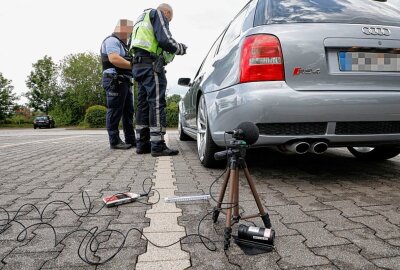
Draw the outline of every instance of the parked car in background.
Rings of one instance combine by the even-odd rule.
[[[36,116],[34,120],[33,125],[34,129],[39,128],[45,127],[49,128],[53,128],[55,127],[55,123],[54,119],[50,116],[49,115],[46,115],[42,116]]]
[[[178,83],[190,87],[179,106],[179,131],[181,140],[196,139],[199,158],[203,166],[215,165],[214,153],[225,146],[224,133],[237,127],[241,122],[252,121],[259,127],[260,136],[254,147],[277,147],[282,150],[302,154],[308,152],[321,154],[331,147],[347,147],[356,158],[382,160],[396,157],[400,151],[400,0],[253,0],[248,3],[230,23],[213,44],[193,80],[181,78]]]

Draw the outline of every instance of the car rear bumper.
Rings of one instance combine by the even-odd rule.
[[[47,127],[51,125],[51,123],[47,123],[37,122],[39,123],[34,123],[34,126],[41,127]]]
[[[214,140],[219,146],[224,146],[224,131],[232,130],[242,122],[249,121],[256,123],[260,129],[260,137],[255,146],[267,146],[280,145],[296,140],[323,140],[331,146],[346,146],[392,144],[400,144],[400,91],[296,91],[287,86],[286,82],[258,82],[256,83],[239,84],[222,90],[205,94],[208,111],[210,129]]]

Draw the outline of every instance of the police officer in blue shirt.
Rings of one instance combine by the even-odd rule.
[[[175,55],[185,55],[187,47],[183,44],[177,42],[173,39],[169,29],[169,23],[173,17],[173,11],[170,5],[166,4],[160,4],[157,9],[151,9],[145,10],[135,23],[131,39],[131,50],[134,54],[132,73],[135,79],[138,83],[138,102],[136,131],[137,139],[136,152],[139,154],[151,153],[153,157],[178,155],[178,150],[168,148],[164,140],[164,136],[166,132],[166,94],[167,80],[165,74],[164,66],[173,60]]]
[[[127,42],[133,30],[133,22],[128,20],[123,19],[118,22],[113,34],[105,39],[101,46],[101,56],[103,71],[102,85],[106,92],[107,106],[107,113],[106,122],[110,145],[110,149],[120,149],[125,150],[133,147],[136,145],[133,121],[134,107],[133,102],[132,83],[131,60],[128,55],[128,46]],[[125,142],[120,139],[118,126],[121,118],[124,132]]]

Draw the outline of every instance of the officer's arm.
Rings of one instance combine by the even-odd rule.
[[[108,55],[108,57],[109,61],[115,66],[119,68],[130,70],[131,68],[131,63],[122,57],[117,53],[112,53]]]
[[[184,54],[184,49],[182,45],[173,39],[169,29],[169,23],[167,19],[163,13],[159,10],[155,10],[154,12],[152,23],[156,38],[159,43],[159,45],[163,50],[168,52],[171,53],[179,55]]]

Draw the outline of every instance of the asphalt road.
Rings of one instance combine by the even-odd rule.
[[[253,150],[248,152],[248,165],[263,203],[271,217],[272,225],[276,232],[275,250],[270,253],[248,257],[234,242],[227,253],[222,250],[225,218],[221,215],[217,224],[213,224],[208,215],[200,228],[201,233],[215,241],[218,249],[215,253],[208,251],[197,237],[185,238],[179,246],[189,255],[191,269],[400,269],[400,157],[385,162],[369,163],[359,161],[344,149],[333,149],[322,155],[289,156],[269,150]],[[136,155],[134,151],[113,151],[108,148],[106,130],[87,131],[56,129],[24,130],[14,129],[10,130],[0,129],[0,206],[8,210],[12,218],[20,206],[26,203],[33,204],[42,210],[49,201],[56,200],[66,201],[80,213],[85,212],[80,193],[85,189],[94,201],[95,209],[101,208],[101,197],[123,191],[140,191],[143,179],[153,175],[158,161],[149,155]],[[23,228],[15,221],[12,226],[0,234],[0,269],[135,269],[138,261],[149,251],[148,242],[137,233],[130,233],[122,249],[113,260],[101,266],[89,266],[78,257],[77,251],[84,234],[76,233],[55,246],[52,230],[43,225],[31,228],[25,240],[21,242],[15,240]],[[45,212],[42,221],[51,224],[55,229],[58,241],[73,230],[97,227],[101,229],[115,229],[127,233],[132,226],[142,231],[155,221],[145,216],[152,206],[140,204],[132,204],[103,210],[94,216],[80,217],[63,205],[50,206]],[[210,185],[225,169],[206,169],[201,166],[197,158],[195,142],[180,142],[176,132],[169,131],[169,144],[180,149],[181,155],[171,158],[176,188],[175,195],[189,195],[208,194]],[[175,222],[183,227],[186,234],[196,233],[199,220],[215,205],[210,201],[197,202],[181,202],[176,204],[182,213]],[[241,174],[240,185],[240,201],[241,211],[254,214],[255,204],[245,180]],[[115,252],[122,239],[108,234],[98,252],[103,256]],[[32,209],[24,208],[16,220],[26,226],[39,222],[38,216]],[[0,214],[0,232],[7,216],[3,210]],[[221,186],[222,179],[212,189],[213,194],[217,194]],[[261,219],[253,219],[255,225],[262,226]]]

